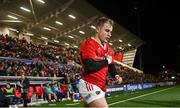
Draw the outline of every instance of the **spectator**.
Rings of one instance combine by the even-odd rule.
[[[63,100],[61,99],[65,98],[65,95],[61,92],[61,88],[59,86],[57,82],[55,83],[51,86],[52,92],[56,94],[57,98]]]
[[[52,92],[54,91],[52,91],[50,86],[48,82],[46,85],[45,83],[44,91],[45,97],[49,102],[52,101],[53,97],[56,101],[57,99],[57,97],[55,93]]]
[[[17,85],[19,86],[22,94],[23,102],[23,106],[26,107],[28,106],[27,94],[29,89],[30,83],[30,82],[28,78],[23,75],[25,74],[22,74],[21,77],[20,81],[18,81]]]
[[[7,83],[5,88],[4,89],[5,101],[6,99],[7,104],[6,104],[9,108],[13,107],[17,107],[15,104],[15,94],[14,87],[11,87],[10,83]]]
[[[70,100],[74,98],[73,94],[74,96],[74,91],[70,83],[68,83],[66,91],[67,93],[67,99]]]

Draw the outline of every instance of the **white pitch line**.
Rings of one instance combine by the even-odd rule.
[[[69,106],[73,105],[81,104],[79,103],[74,103],[72,104],[65,104],[67,105],[71,105]]]
[[[56,106],[56,104],[49,104],[49,106]]]
[[[120,103],[124,102],[135,99],[146,96],[160,92],[171,89],[172,88],[174,88],[172,87],[170,88],[169,88],[157,91],[149,93],[135,97],[124,100],[116,102],[115,102],[108,105],[110,106]]]

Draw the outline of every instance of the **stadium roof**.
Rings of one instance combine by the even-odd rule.
[[[0,26],[7,26],[7,27],[16,29],[21,32],[27,35],[38,38],[45,37],[49,39],[45,40],[49,42],[54,42],[56,39],[55,43],[62,45],[69,43],[72,46],[79,46],[80,42],[86,38],[86,37],[93,36],[94,32],[93,31],[94,20],[102,16],[106,16],[87,2],[84,0],[1,0],[0,3]],[[113,33],[113,35],[110,41],[113,45],[114,49],[118,49],[120,47],[127,48],[131,46],[131,47],[136,48],[142,45],[143,41],[139,38],[127,30],[117,23],[115,22]],[[80,31],[84,31],[82,32],[80,34]],[[122,40],[122,42],[119,41]]]

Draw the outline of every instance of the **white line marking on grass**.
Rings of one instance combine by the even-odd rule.
[[[81,103],[74,103],[72,104],[65,104],[71,106],[72,105],[76,105]]]
[[[157,91],[149,93],[135,97],[127,99],[120,101],[115,102],[108,105],[110,106],[120,103],[124,102],[135,99],[139,98],[153,94],[167,90],[171,89],[172,88],[173,88],[172,86],[171,88],[169,88]]]
[[[56,104],[49,104],[49,106],[56,106]]]

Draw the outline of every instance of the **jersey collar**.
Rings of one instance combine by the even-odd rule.
[[[98,43],[105,51],[107,44],[104,45],[104,46],[100,43],[93,37],[90,38],[92,39]]]

